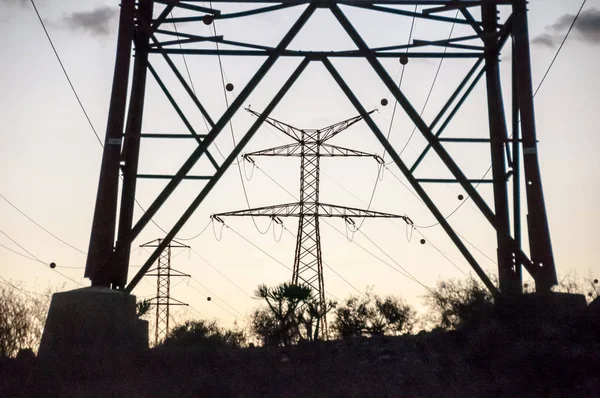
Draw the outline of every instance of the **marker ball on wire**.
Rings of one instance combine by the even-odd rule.
[[[465,197],[461,194],[458,195],[458,200],[461,200],[461,202],[464,198]]]
[[[380,102],[382,106],[387,106],[388,102],[389,101],[385,98],[382,98]]]
[[[409,61],[409,58],[406,56],[404,55],[400,57],[399,61],[402,65],[406,65]]]
[[[426,242],[426,240],[425,239],[421,239],[420,242],[423,246]]]
[[[226,87],[226,90],[230,92],[233,91],[234,87],[235,86],[231,83],[227,83],[225,89]]]
[[[210,14],[207,14],[202,17],[202,20],[205,25],[210,25],[212,24],[214,20],[214,16]]]
[[[598,284],[599,280],[598,282],[598,279],[594,279],[593,283],[594,281],[594,284]]]
[[[56,264],[55,262],[51,262],[49,265],[51,269],[52,269],[56,268]]]
[[[210,296],[208,296],[207,299],[207,301],[211,301],[212,300]]]

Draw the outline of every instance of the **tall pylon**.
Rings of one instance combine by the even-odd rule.
[[[310,65],[321,66],[366,123],[402,176],[491,294],[522,295],[522,269],[533,277],[538,292],[549,293],[558,282],[543,189],[534,105],[527,0],[494,0],[472,1],[446,0],[378,0],[374,1],[316,0],[265,0],[260,4],[253,0],[213,0],[208,7],[195,1],[122,0],[112,90],[93,220],[84,276],[94,285],[132,292],[172,239],[176,237],[239,156],[265,120],[289,94]],[[497,250],[498,288],[478,261],[467,242],[455,229],[457,222],[442,212],[444,199],[431,196],[426,188],[432,184],[458,184],[492,231]],[[416,136],[427,141],[414,161],[388,139],[363,104],[374,90],[355,91],[346,79],[358,69],[338,70],[337,59],[365,69],[372,77],[356,84],[374,84],[373,89],[387,95],[410,120]],[[413,59],[452,60],[465,65],[464,73],[457,67],[444,85],[454,89],[442,96],[439,110],[420,114],[407,89],[396,83],[389,59],[398,59],[403,66]],[[216,94],[210,89],[196,91],[179,63],[173,60],[181,56],[203,60],[225,56],[252,75],[223,112],[207,111]],[[163,206],[176,200],[184,179],[203,184],[194,200],[177,214],[162,241],[132,278],[128,279],[131,245],[146,230]],[[153,153],[144,150],[146,141],[174,142],[185,138],[190,151],[175,170],[160,164],[158,172],[146,173],[141,160]],[[217,141],[244,105],[255,98],[261,102],[262,114],[220,159],[214,157]],[[155,82],[187,129],[172,123],[167,132],[156,133],[156,118],[147,119],[147,83]],[[454,121],[473,117],[471,108],[463,105],[484,85],[488,123],[475,138]],[[491,176],[473,176],[449,147],[475,148],[491,157]],[[139,218],[135,218],[137,184],[140,179],[168,181]],[[246,36],[247,25],[278,17],[282,9],[296,10],[294,21],[282,32],[266,24],[268,35]],[[266,81],[279,82],[279,63],[299,61],[272,96],[258,93],[256,89]],[[407,41],[400,35],[387,36],[388,27],[407,27],[424,20],[431,27]],[[291,45],[308,24],[315,23],[320,33],[300,47]],[[419,166],[433,156],[447,178],[434,178]],[[205,26],[226,20],[231,29],[224,34],[204,35]],[[208,124],[205,135],[190,120],[192,112],[200,112]],[[364,36],[363,27],[385,39],[376,46]],[[501,78],[500,59],[512,68],[510,82]],[[353,46],[341,46],[338,33],[342,31]],[[327,13],[340,29],[329,29],[330,20],[319,17]],[[493,195],[482,194],[480,185],[490,184]],[[504,94],[508,88],[512,96],[510,114]],[[247,57],[262,60],[254,69]],[[334,49],[319,50],[330,43]],[[304,98],[296,106],[304,106]]]
[[[170,294],[170,283],[171,277],[189,277],[191,276],[171,268],[171,253],[172,249],[177,248],[182,249],[191,247],[174,240],[172,240],[161,253],[157,261],[156,267],[147,272],[146,276],[157,277],[156,290],[156,296],[150,299],[150,305],[155,307],[155,328],[154,343],[155,345],[164,340],[169,331],[170,306],[187,306],[188,304],[176,299],[172,298]],[[139,246],[143,248],[157,248],[163,239],[156,239]]]
[[[300,197],[298,202],[215,214],[213,218],[218,220],[227,216],[268,216],[277,221],[282,217],[298,217],[299,219],[292,278],[292,283],[310,287],[318,301],[320,315],[315,320],[313,327],[318,338],[327,338],[326,305],[319,221],[319,217],[336,217],[343,218],[350,224],[354,224],[351,218],[400,218],[412,226],[412,221],[407,216],[346,207],[320,202],[320,157],[370,157],[376,159],[379,164],[383,164],[383,159],[377,155],[325,143],[351,126],[363,120],[363,116],[356,116],[320,129],[301,129],[269,117],[265,121],[292,139],[294,143],[248,153],[243,155],[244,159],[253,162],[252,158],[262,156],[300,157]],[[246,109],[257,117],[262,117],[258,112]]]

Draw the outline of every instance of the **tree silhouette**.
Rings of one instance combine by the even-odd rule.
[[[413,330],[416,320],[416,311],[409,305],[405,303],[399,298],[393,296],[379,297],[369,289],[363,297],[352,296],[335,310],[335,318],[332,326],[335,334],[340,338],[346,339],[354,337],[370,336],[395,335],[409,333]]]
[[[454,279],[446,281],[438,282],[435,288],[431,290],[425,297],[425,301],[430,309],[430,322],[439,327],[446,329],[454,329],[473,318],[482,311],[487,309],[493,304],[493,297],[487,288],[474,278],[469,278],[464,280]]]
[[[18,291],[15,287],[6,285],[0,285],[0,356],[14,357],[18,354],[19,350],[28,348],[36,351],[39,345],[44,324],[49,301],[49,295],[31,296],[27,296]]]
[[[245,336],[243,331],[235,329],[228,329],[220,327],[216,321],[196,320],[198,321],[188,321],[172,329],[167,336],[161,345],[171,347],[177,346],[182,347],[221,347],[240,348],[246,341]]]
[[[265,285],[259,285],[255,293],[256,297],[264,300],[267,305],[268,309],[259,309],[254,312],[252,319],[252,332],[262,340],[264,345],[281,345],[288,346],[300,338],[299,322],[300,320],[298,311],[300,306],[308,302],[311,297],[311,290],[309,287],[297,285],[289,283],[284,283],[270,288]]]

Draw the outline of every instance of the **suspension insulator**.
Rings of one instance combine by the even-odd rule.
[[[231,83],[227,83],[225,89],[226,87],[226,90],[230,92],[233,91],[234,87],[235,86]]]
[[[214,16],[210,14],[207,14],[203,16],[202,20],[205,25],[210,25],[212,24],[214,20]]]
[[[409,58],[406,56],[401,56],[399,60],[402,65],[406,65],[409,61]]]
[[[380,102],[382,106],[386,106],[388,104],[388,100],[386,98],[382,98]]]

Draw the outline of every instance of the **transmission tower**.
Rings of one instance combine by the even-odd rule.
[[[85,273],[93,286],[105,286],[131,293],[168,244],[181,230],[264,122],[311,64],[325,69],[350,103],[363,118],[392,161],[475,272],[493,294],[522,294],[522,268],[534,278],[537,292],[550,293],[557,279],[540,168],[533,95],[527,0],[380,0],[358,1],[334,0],[263,0],[260,4],[253,0],[213,0],[208,8],[197,1],[122,0],[114,75],[99,182]],[[414,163],[389,141],[363,105],[365,99],[352,89],[334,62],[342,58],[357,65],[368,65],[372,73],[415,126],[415,132],[428,142]],[[434,115],[421,115],[383,61],[392,58],[405,63],[412,59],[460,59],[470,67]],[[455,228],[456,221],[441,212],[443,199],[430,196],[425,186],[438,183],[458,183],[493,231],[498,263],[498,289]],[[248,67],[245,57],[257,57],[261,62],[222,114],[210,114],[205,104],[216,96],[209,89],[196,92],[174,60],[177,56],[210,57],[230,56],[231,62]],[[178,193],[177,189],[184,180],[198,180],[204,183],[190,204],[179,214],[164,238],[132,279],[128,279],[130,251],[134,240],[148,227],[159,210]],[[262,113],[230,150],[217,161],[210,153],[216,150],[216,140],[262,82],[273,75],[274,65],[285,59],[297,59],[299,64],[271,98],[261,97]],[[370,46],[350,14],[364,12],[382,21],[396,18],[395,26],[408,26],[417,19],[434,24],[425,41],[417,36],[409,43],[394,34],[384,48]],[[313,47],[296,49],[289,46],[317,11],[329,13],[353,43],[353,47],[317,52]],[[188,138],[191,151],[176,172],[148,174],[140,170],[141,141]],[[277,13],[284,9],[296,12],[297,18],[280,37],[267,43],[243,36],[243,25],[225,35],[203,34],[200,28],[226,19],[229,25],[244,24],[251,18],[278,18]],[[187,129],[183,135],[180,130],[151,133],[141,130],[151,124],[144,117],[146,81],[151,78],[156,83]],[[448,129],[459,113],[467,113],[463,106],[479,84],[485,85],[488,125],[480,137],[449,136]],[[480,147],[491,156],[491,178],[469,175],[447,148],[448,143]],[[136,184],[141,178],[168,181],[138,220],[134,218]],[[512,97],[510,118],[507,122],[500,69],[500,57],[507,46],[513,47],[504,65],[511,65],[512,81],[508,82]],[[448,178],[428,178],[417,171],[423,160],[432,156],[440,161]],[[191,101],[208,125],[206,133],[200,134],[181,104]],[[466,27],[468,31],[451,38],[444,33],[454,25]],[[488,197],[478,190],[480,184],[489,184],[494,193]],[[328,29],[321,31],[318,40],[323,43],[330,37]],[[369,26],[378,30],[377,20]]]
[[[300,171],[300,198],[299,202],[221,213],[212,215],[218,220],[226,216],[267,216],[277,221],[278,217],[299,217],[292,279],[292,283],[310,287],[317,298],[321,315],[315,322],[323,322],[314,326],[319,332],[319,336],[327,337],[326,306],[319,221],[319,217],[335,217],[342,218],[354,225],[350,218],[401,218],[410,226],[413,222],[406,216],[340,206],[320,202],[320,157],[370,157],[376,159],[379,164],[383,164],[383,159],[377,155],[325,143],[351,126],[362,120],[363,116],[357,116],[320,129],[301,129],[269,117],[264,120],[293,140],[293,143],[244,154],[243,158],[251,162],[253,157],[297,157],[301,158]],[[246,109],[258,118],[262,115],[254,111]]]
[[[145,276],[157,277],[156,290],[156,296],[150,299],[150,305],[155,307],[155,330],[154,343],[156,345],[166,337],[169,331],[170,306],[186,306],[189,305],[171,297],[170,292],[170,285],[171,277],[189,277],[191,276],[171,268],[171,253],[172,249],[181,248],[189,248],[189,246],[176,241],[172,240],[162,251],[156,264],[156,268],[149,270]],[[163,239],[157,239],[139,246],[143,248],[158,248]]]

